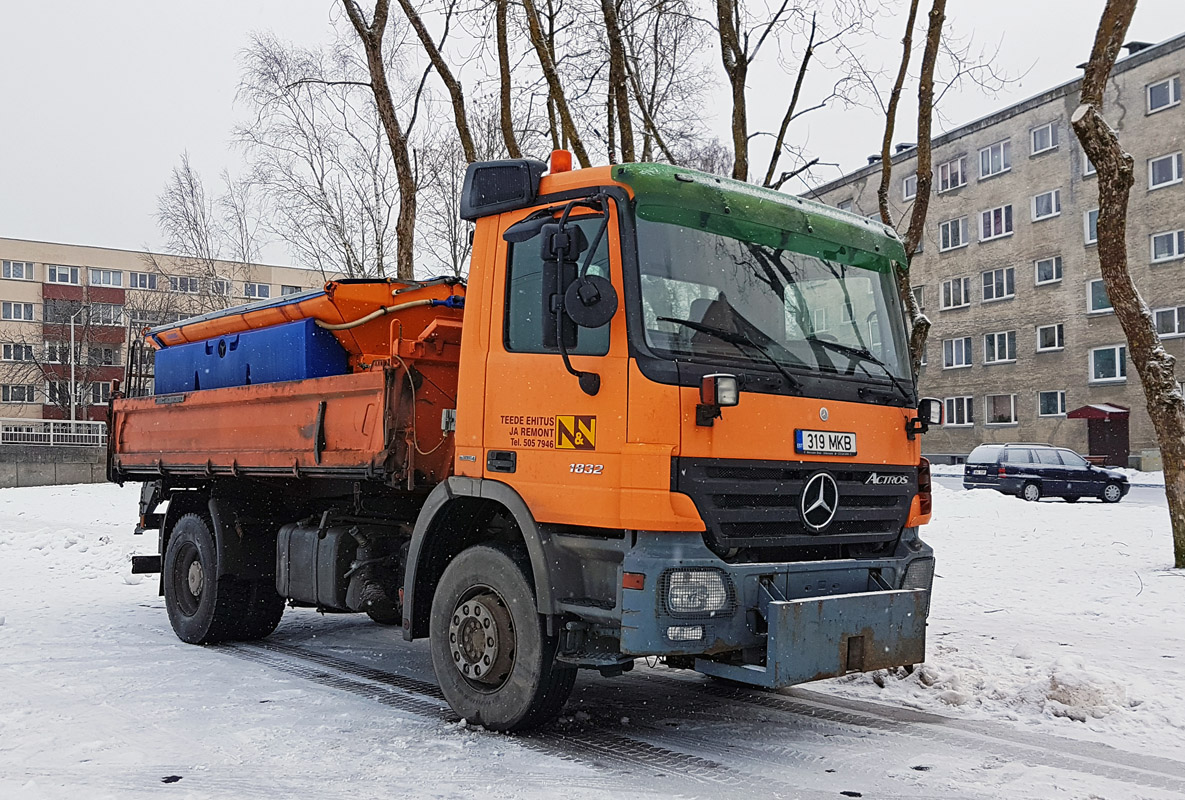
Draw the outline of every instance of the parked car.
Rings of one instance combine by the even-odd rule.
[[[1130,488],[1127,477],[1120,472],[1094,466],[1075,451],[1043,444],[1009,443],[1005,444],[985,444],[975,448],[966,459],[963,482],[964,488],[992,488],[1002,493],[1015,495],[1029,501],[1036,501],[1045,496],[1062,498],[1072,503],[1083,497],[1096,497],[1107,503],[1115,503],[1127,494]]]

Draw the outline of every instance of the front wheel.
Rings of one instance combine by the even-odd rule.
[[[430,646],[434,669],[443,694],[454,711],[467,720],[497,731],[523,730],[546,722],[558,715],[571,692],[576,671],[556,664],[557,639],[548,636],[537,610],[533,586],[521,559],[509,548],[499,545],[478,545],[465,550],[449,564],[438,583],[432,603],[430,626]]]
[[[1031,502],[1037,502],[1041,497],[1041,489],[1039,485],[1033,482],[1027,482],[1022,489],[1021,496],[1024,500]]]
[[[1123,497],[1122,489],[1118,483],[1111,482],[1106,485],[1102,491],[1101,496],[1102,501],[1106,503],[1117,503]]]

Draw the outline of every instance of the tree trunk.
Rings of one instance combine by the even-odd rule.
[[[1139,294],[1128,272],[1126,230],[1128,202],[1133,181],[1133,158],[1124,152],[1116,134],[1101,114],[1105,87],[1131,21],[1137,0],[1107,0],[1083,80],[1081,103],[1070,119],[1076,135],[1096,169],[1099,195],[1099,213],[1097,223],[1097,249],[1104,285],[1127,341],[1127,357],[1139,373],[1150,419],[1156,432],[1164,467],[1166,495],[1173,535],[1175,568],[1185,568],[1185,406],[1175,380],[1174,359],[1163,348],[1151,314]]]
[[[542,70],[549,86],[549,93],[559,115],[564,137],[571,148],[582,168],[588,168],[591,164],[582,140],[577,130],[566,99],[554,61],[545,41],[533,0],[522,0],[527,17],[529,35],[538,56]]]
[[[612,97],[620,133],[621,160],[628,163],[636,161],[627,82],[626,59],[616,4],[617,0],[601,0],[602,9],[606,27],[606,37],[608,41],[609,61],[609,89]]]
[[[513,159],[523,158],[514,129],[511,105],[511,76],[507,35],[507,17],[509,0],[497,0],[496,11],[496,28],[500,89],[499,95],[500,103],[500,124],[502,134],[509,157]]]
[[[414,243],[417,185],[409,154],[407,137],[399,124],[386,75],[382,52],[382,41],[389,9],[389,0],[378,0],[371,25],[367,25],[356,0],[343,0],[346,12],[365,49],[372,90],[392,155],[396,170],[400,196],[400,208],[396,223],[397,245],[397,277],[402,280],[414,280]]]
[[[789,125],[793,119],[809,64],[813,55],[813,50],[816,33],[816,16],[812,14],[811,28],[806,48],[798,70],[793,92],[776,137],[763,185],[768,188],[774,187],[775,180],[774,175],[781,155]],[[913,0],[913,8],[916,12],[917,0]]]
[[[463,90],[423,23],[417,11],[409,0],[398,1],[430,60],[449,92],[458,136],[467,163],[472,163],[477,160],[476,151],[470,131],[466,110]],[[452,8],[450,5],[448,13],[451,17]]]
[[[731,126],[734,154],[733,178],[742,181],[747,181],[749,168],[748,159],[748,139],[745,82],[747,77],[748,57],[741,45],[739,28],[737,0],[716,0],[717,27],[721,48],[721,56],[724,69],[729,80],[732,100]]]

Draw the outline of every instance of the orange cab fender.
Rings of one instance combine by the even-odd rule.
[[[406,640],[427,637],[429,630],[430,611],[435,588],[448,563],[468,547],[499,537],[500,533],[489,528],[488,523],[498,515],[508,516],[516,525],[530,562],[539,613],[553,615],[554,601],[549,569],[547,530],[536,522],[523,498],[509,485],[493,480],[453,476],[434,487],[419,513],[409,545],[404,575],[402,617],[403,635]]]

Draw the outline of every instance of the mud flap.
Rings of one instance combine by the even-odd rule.
[[[928,593],[925,589],[884,591],[769,602],[767,613],[768,632],[765,663],[740,665],[727,664],[696,658],[695,669],[705,674],[769,688],[778,688],[825,678],[923,662],[925,655],[925,634]]]

